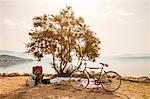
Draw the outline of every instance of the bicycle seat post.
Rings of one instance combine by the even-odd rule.
[[[86,70],[87,66],[87,63],[86,62],[84,64]]]

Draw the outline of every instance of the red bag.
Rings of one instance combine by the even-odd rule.
[[[42,74],[43,71],[42,66],[34,66],[32,70],[33,70],[33,74],[37,75]]]

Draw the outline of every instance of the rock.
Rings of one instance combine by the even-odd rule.
[[[139,77],[139,81],[142,82],[149,83],[150,82],[150,78],[147,76],[142,76],[144,77]]]
[[[20,76],[20,74],[18,73],[11,73],[10,72],[9,77]]]
[[[25,91],[22,91],[18,92],[18,94],[23,94],[28,92]]]
[[[144,76],[142,77],[138,77],[140,78],[134,77],[121,77],[121,80],[135,82],[141,82],[146,83],[150,83],[150,78],[148,76]]]
[[[121,77],[121,80],[128,81],[130,77]]]
[[[139,79],[147,80],[150,79],[150,78],[147,77],[149,76],[142,76],[144,77],[139,77]]]
[[[25,76],[31,76],[31,74],[27,73],[25,73],[21,75]]]
[[[7,77],[10,76],[6,73],[2,73],[2,77]]]

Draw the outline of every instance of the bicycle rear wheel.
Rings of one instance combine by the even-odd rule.
[[[78,70],[76,70],[71,74],[70,79],[70,83],[73,88],[77,90],[81,90],[87,87],[89,83],[89,79],[88,74],[84,71]]]
[[[116,90],[120,87],[121,83],[121,76],[117,73],[113,71],[110,71],[106,72],[106,73],[102,75],[101,82],[102,86],[106,91],[111,92],[115,91]]]

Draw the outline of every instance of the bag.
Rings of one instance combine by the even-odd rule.
[[[36,75],[32,75],[28,77],[26,81],[26,85],[30,87],[36,86],[35,85],[35,81]]]
[[[32,70],[33,70],[33,74],[37,75],[42,74],[43,71],[42,66],[34,66]]]
[[[50,84],[50,79],[43,79],[40,81],[44,84]]]

